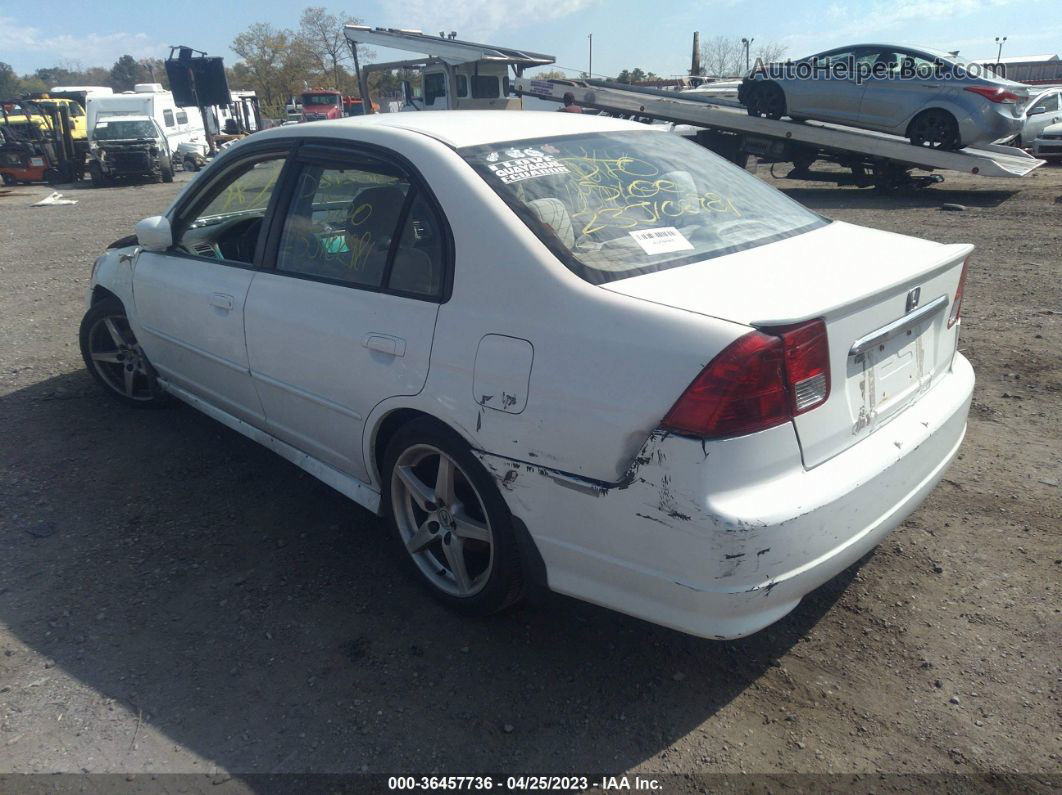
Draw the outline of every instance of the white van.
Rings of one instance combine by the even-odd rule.
[[[444,63],[430,65],[422,70],[420,92],[406,89],[406,105],[403,110],[447,110],[451,109],[474,110],[519,110],[522,106],[520,98],[510,95],[510,81],[507,64],[503,63],[476,62],[450,66]],[[452,71],[453,83],[448,75]]]
[[[93,129],[99,119],[111,116],[143,115],[154,119],[165,134],[170,150],[176,152],[181,144],[193,146],[205,155],[208,149],[203,119],[198,109],[193,107],[180,108],[176,105],[171,92],[163,90],[160,84],[137,84],[134,91],[108,95],[93,93],[87,96],[88,129]]]

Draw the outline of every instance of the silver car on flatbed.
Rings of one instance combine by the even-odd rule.
[[[751,115],[776,119],[786,115],[795,120],[811,119],[848,125],[906,137],[915,145],[954,150],[967,146],[1009,139],[1020,133],[1025,121],[1025,107],[1029,98],[1028,87],[995,75],[990,68],[942,51],[885,44],[861,44],[838,48],[781,64],[757,64],[739,87],[739,99]]]

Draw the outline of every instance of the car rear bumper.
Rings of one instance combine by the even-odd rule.
[[[964,146],[1006,141],[1021,133],[1026,118],[1022,115],[1015,116],[1012,110],[1013,106],[1005,103],[992,103],[985,101],[978,102],[976,107],[967,114],[958,118],[960,136]]]
[[[722,639],[752,634],[789,613],[805,594],[837,575],[872,549],[926,498],[956,454],[964,435],[974,380],[971,365],[957,353],[950,373],[925,396],[861,442],[811,470],[803,469],[791,424],[736,439],[708,443],[656,432],[642,449],[624,482],[611,486],[592,483],[545,468],[484,453],[478,455],[497,480],[513,513],[524,521],[545,562],[551,589],[695,635]]]

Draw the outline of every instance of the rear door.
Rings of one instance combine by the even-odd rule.
[[[439,303],[445,298],[452,252],[448,228],[437,204],[422,181],[406,167],[384,155],[306,145],[299,152],[284,219],[270,245],[272,264],[256,275],[248,295],[245,320],[250,371],[272,434],[330,465],[365,481],[369,471],[361,453],[364,420],[378,403],[388,397],[417,394],[425,384]]]

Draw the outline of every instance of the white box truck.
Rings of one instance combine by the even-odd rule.
[[[115,116],[145,116],[154,120],[165,135],[171,152],[197,150],[206,155],[208,147],[202,116],[197,108],[191,107],[181,108],[176,105],[171,92],[163,90],[159,83],[137,84],[133,92],[125,92],[108,95],[92,93],[87,96],[88,129],[92,130],[100,119]]]

